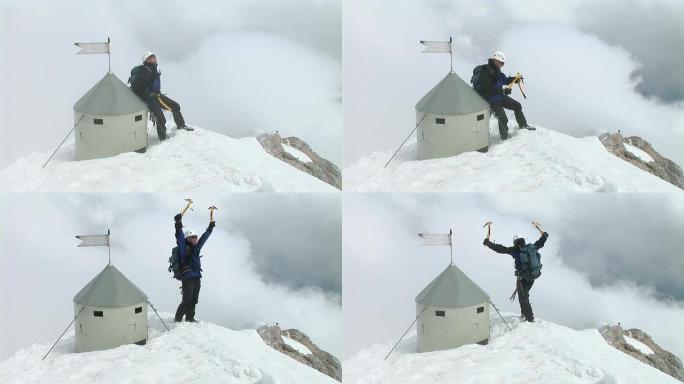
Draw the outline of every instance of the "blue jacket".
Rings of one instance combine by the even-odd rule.
[[[483,68],[480,73],[480,81],[482,89],[481,90],[480,95],[487,100],[490,104],[502,101],[504,97],[504,92],[502,87],[509,84],[513,81],[514,77],[509,77],[503,74],[494,64],[491,58]]]
[[[520,249],[515,246],[511,247],[507,247],[499,244],[494,243],[486,239],[485,239],[483,243],[486,246],[498,253],[511,255],[514,258],[516,271],[520,270]],[[548,237],[548,233],[544,232],[538,240],[533,244],[536,249],[541,249],[544,245]]]
[[[201,267],[200,252],[202,247],[209,237],[216,223],[211,222],[206,230],[199,239],[195,246],[190,245],[186,240],[182,228],[182,224],[179,220],[175,225],[175,233],[178,249],[179,260],[181,266],[186,265],[190,265],[190,270],[181,275],[181,280],[202,277],[201,272]]]
[[[146,62],[136,68],[140,70],[133,83],[131,83],[131,88],[143,101],[148,102],[149,98],[154,94],[159,94],[161,89],[160,80],[160,73],[157,68],[157,64],[153,64]]]

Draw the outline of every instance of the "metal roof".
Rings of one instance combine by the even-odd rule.
[[[146,294],[125,277],[117,268],[109,264],[83,288],[74,296],[74,303],[87,306],[111,308],[117,308],[146,302],[147,298]]]
[[[85,94],[76,102],[73,108],[77,112],[101,115],[120,115],[129,114],[146,110],[147,107],[130,88],[125,85],[120,79],[110,72],[99,81]]]
[[[416,110],[427,113],[450,115],[454,115],[472,113],[484,110],[490,107],[488,102],[484,99],[468,84],[463,80],[454,72],[451,72],[443,79],[424,96],[416,105]]]
[[[420,304],[439,307],[465,307],[483,303],[489,301],[490,296],[469,278],[460,270],[455,265],[451,264],[416,296],[415,301]]]

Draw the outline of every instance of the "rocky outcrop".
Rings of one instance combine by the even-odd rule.
[[[338,381],[342,382],[342,368],[339,360],[329,353],[320,349],[311,341],[309,337],[297,329],[281,330],[278,325],[263,325],[256,330],[263,340],[270,346],[276,350],[333,378]],[[303,354],[283,341],[283,336],[287,337],[300,343],[310,350],[312,354]]]
[[[620,158],[684,190],[684,175],[680,166],[671,160],[664,157],[654,149],[647,141],[640,137],[635,136],[624,138],[620,132],[615,133],[604,133],[599,138],[608,151]],[[655,161],[645,161],[626,149],[625,144],[628,144],[641,150],[647,153]]]
[[[633,329],[625,330],[619,325],[607,325],[602,327],[599,331],[605,340],[613,347],[679,380],[684,382],[684,371],[681,360],[669,351],[663,349],[653,341],[651,337],[640,329]],[[625,340],[625,336],[630,337],[644,344],[654,352],[653,354],[645,354],[638,349],[631,345]]]
[[[277,133],[270,134],[265,133],[258,136],[257,139],[266,152],[296,168],[313,176],[341,190],[342,184],[342,177],[340,169],[333,163],[321,157],[315,152],[311,148],[306,142],[296,137],[283,138]],[[308,159],[304,159],[304,161],[286,150],[283,145],[289,146],[305,154]]]

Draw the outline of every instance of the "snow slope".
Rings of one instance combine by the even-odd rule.
[[[73,139],[59,151],[45,169],[40,168],[49,157],[50,152],[32,154],[18,160],[0,172],[0,191],[46,191],[61,192],[65,191],[82,192],[104,191],[109,192],[146,192],[219,191],[223,192],[242,191],[302,192],[337,191],[334,187],[273,157],[264,150],[255,138],[236,139],[204,129],[196,129],[192,132],[170,130],[170,139],[160,143],[155,135],[150,135],[150,143],[146,154],[126,153],[109,158],[80,161],[74,161],[74,146]]]
[[[416,333],[402,342],[387,360],[383,361],[393,344],[375,345],[362,351],[343,363],[343,383],[360,384],[383,383],[402,384],[425,383],[443,384],[462,383],[552,383],[556,384],[571,383],[635,384],[654,383],[681,383],[668,375],[613,348],[605,341],[596,329],[578,331],[538,319],[533,323],[520,322],[518,316],[513,314],[503,314],[513,331],[508,331],[501,321],[493,318],[490,341],[487,346],[469,345],[450,350],[416,354]]]
[[[74,354],[75,340],[72,332],[60,342],[45,360],[41,361],[51,344],[35,345],[18,352],[0,364],[0,383],[113,383],[232,383],[237,384],[260,383],[264,384],[339,383],[331,378],[267,346],[255,330],[235,331],[206,322],[192,323],[174,323],[172,314],[160,313],[171,330],[167,332],[153,313],[149,315],[150,330],[146,346],[128,345],[109,350]]]
[[[562,191],[623,192],[641,191],[682,192],[676,187],[657,177],[640,169],[608,152],[597,137],[578,138],[540,127],[536,131],[514,130],[511,139],[501,143],[498,133],[491,133],[491,145],[488,153],[470,152],[453,157],[420,161],[415,160],[416,148],[415,139],[404,147],[388,167],[383,167],[394,151],[376,152],[360,159],[343,171],[344,191],[370,192],[375,191],[458,191],[481,192],[526,192],[533,191],[556,192]]]

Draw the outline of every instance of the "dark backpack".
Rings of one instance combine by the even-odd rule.
[[[175,279],[180,280],[183,273],[187,272],[191,268],[187,265],[181,267],[179,256],[179,251],[177,246],[172,249],[172,253],[169,259],[169,263],[168,272],[172,272]]]
[[[143,65],[139,65],[135,67],[131,70],[130,78],[129,76],[128,82],[131,86],[132,88],[137,83],[137,79],[141,71],[145,69]]]
[[[541,271],[542,265],[540,261],[541,257],[536,247],[532,244],[527,244],[521,248],[520,253],[520,275],[523,279],[528,280],[535,280],[541,275]]]
[[[482,70],[486,70],[487,64],[483,64],[483,65],[476,66],[473,70],[473,74],[470,81],[473,87],[476,91],[480,93],[483,92],[481,80],[481,74]]]

